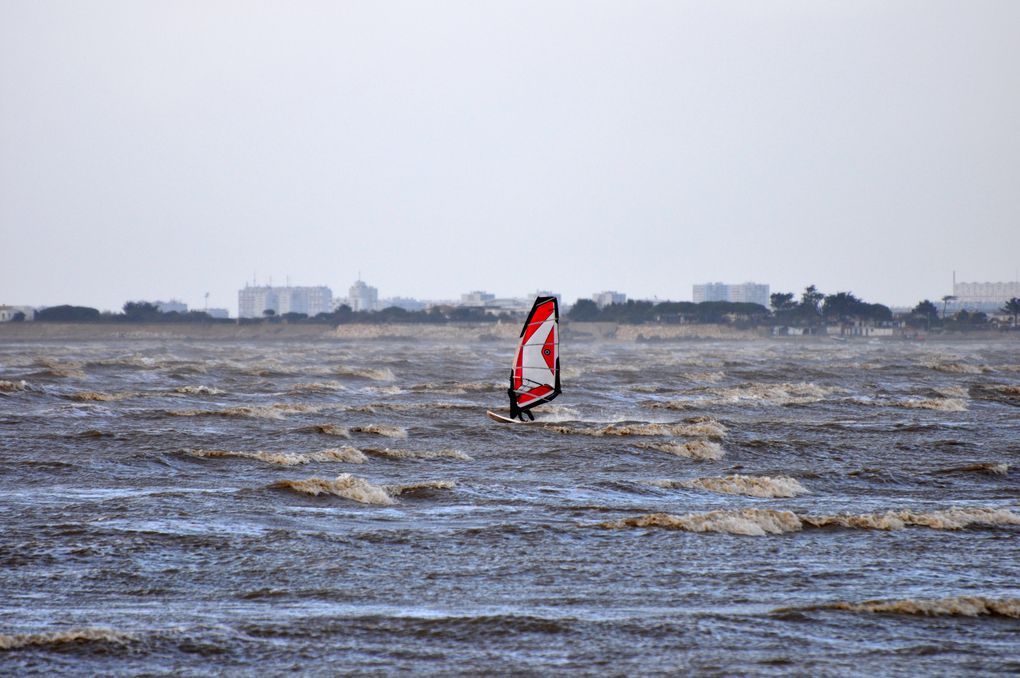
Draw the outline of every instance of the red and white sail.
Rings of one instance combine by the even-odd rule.
[[[511,412],[515,417],[518,410],[525,411],[541,403],[550,401],[560,393],[559,339],[558,322],[558,304],[555,297],[538,297],[523,327],[513,364],[509,393],[511,400]]]

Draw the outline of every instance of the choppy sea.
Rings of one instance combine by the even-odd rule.
[[[0,343],[0,675],[179,675],[373,674],[506,675],[982,675],[1020,672],[1020,343],[782,342],[604,343],[562,339],[563,394],[526,426],[490,423],[484,410],[502,407],[513,346],[501,341],[124,341]]]

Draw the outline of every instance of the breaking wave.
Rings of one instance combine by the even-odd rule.
[[[0,634],[0,650],[13,650],[31,646],[40,647],[57,647],[90,643],[109,643],[122,645],[132,641],[136,638],[131,634],[102,628],[86,628],[54,632],[7,634]]]
[[[319,433],[326,435],[348,438],[350,437],[350,431],[345,427],[329,424],[325,424],[321,425],[317,425],[301,428],[300,431],[307,431]]]
[[[953,374],[980,374],[989,371],[989,367],[979,366],[958,362],[946,362],[934,360],[924,363],[924,366],[937,371]]]
[[[719,493],[764,498],[788,498],[809,493],[796,479],[784,476],[773,477],[763,476],[751,476],[736,474],[720,477],[705,477],[688,480],[669,480],[651,481],[654,485],[665,488],[701,489]]]
[[[1020,598],[1002,598],[998,599],[976,596],[955,596],[938,599],[871,600],[858,603],[838,602],[801,607],[781,608],[773,611],[779,613],[795,611],[837,610],[868,613],[934,616],[996,616],[1020,619]]]
[[[135,394],[126,392],[118,393],[109,393],[94,391],[84,391],[71,394],[67,396],[68,399],[81,402],[106,402],[123,400],[130,397]]]
[[[361,451],[353,447],[346,446],[341,448],[333,448],[311,453],[291,453],[260,451],[195,450],[185,450],[186,454],[193,457],[210,458],[238,458],[251,459],[282,466],[289,466],[300,465],[315,462],[336,462],[363,463],[368,459]]]
[[[1009,526],[1020,525],[1020,516],[1007,509],[973,508],[954,508],[924,512],[901,510],[851,515],[842,515],[800,516],[807,525],[818,527],[827,527],[831,526],[862,529],[897,530],[910,526],[917,526],[943,530],[958,530],[973,526]]]
[[[0,380],[0,393],[11,393],[29,390],[33,390],[31,386],[24,380],[16,381]]]
[[[300,383],[290,386],[288,392],[292,394],[315,393],[329,393],[347,389],[340,382],[334,381],[324,382]]]
[[[34,364],[45,369],[39,375],[63,378],[83,378],[85,375],[82,364],[77,362],[61,363],[55,360],[49,359],[38,359]]]
[[[725,436],[727,432],[726,427],[710,417],[699,417],[688,423],[650,423],[610,424],[600,427],[577,427],[553,424],[543,425],[546,429],[566,434],[584,435],[600,437],[605,436],[683,436],[721,438]]]
[[[364,425],[348,427],[348,430],[352,433],[368,434],[391,438],[406,439],[408,434],[406,429],[402,427],[387,425],[373,424]]]
[[[934,389],[937,393],[948,398],[969,399],[969,393],[968,389],[962,386],[941,386]]]
[[[433,490],[439,490],[452,489],[457,484],[453,481],[424,481],[416,483],[404,484],[390,484],[382,486],[385,491],[392,497],[407,494],[411,494]]]
[[[649,449],[701,461],[702,460],[719,460],[725,455],[725,451],[718,443],[705,440],[694,440],[681,443],[682,442],[641,443],[636,446],[642,449]]]
[[[341,366],[332,371],[336,375],[343,376],[367,379],[378,381],[394,381],[396,377],[392,370],[388,368],[356,368]]]
[[[473,461],[473,458],[461,451],[450,449],[431,451],[427,451],[419,450],[364,448],[363,452],[370,455],[394,459],[428,459],[447,458],[465,461]]]
[[[658,401],[647,403],[647,407],[682,410],[713,406],[742,405],[765,405],[780,406],[809,404],[822,401],[833,393],[844,392],[841,388],[820,386],[813,383],[759,383],[755,382],[734,387],[707,389],[708,396],[683,400],[665,401]]]
[[[225,392],[216,388],[203,385],[188,385],[175,388],[174,392],[179,394],[194,395],[220,395]]]
[[[298,413],[318,412],[322,409],[316,406],[296,404],[276,404],[267,406],[240,406],[216,410],[208,410],[192,409],[167,411],[170,416],[189,417],[206,416],[263,418],[270,419],[282,419],[285,414]]]
[[[982,473],[992,475],[1008,475],[1009,464],[1001,462],[980,462],[961,466],[942,469],[935,472],[945,474],[952,473]]]
[[[801,530],[801,522],[795,514],[789,511],[780,511],[765,509],[743,509],[741,510],[719,510],[703,513],[680,515],[672,515],[660,513],[600,523],[596,526],[606,529],[657,527],[695,532],[716,532],[752,536],[763,536],[767,534],[781,534]]]
[[[315,496],[322,494],[330,494],[362,503],[376,505],[394,505],[396,496],[440,489],[449,489],[455,486],[454,481],[423,481],[415,483],[383,485],[376,485],[368,481],[344,472],[333,480],[314,477],[302,480],[281,480],[269,486],[275,489],[286,489]]]
[[[823,515],[815,516],[765,509],[718,510],[705,513],[674,515],[659,513],[601,523],[595,526],[607,529],[620,529],[632,527],[659,527],[697,532],[721,532],[741,535],[758,536],[796,532],[808,527],[838,527],[859,529],[898,530],[912,525],[942,530],[958,530],[973,526],[1020,526],[1020,516],[1007,509],[967,508],[952,508],[928,512],[916,512],[905,510],[853,515]]]
[[[911,409],[922,409],[953,412],[958,412],[967,411],[967,405],[964,400],[957,398],[933,398],[929,399],[902,400],[898,404],[903,407]]]
[[[407,387],[407,392],[418,393],[430,392],[452,394],[483,393],[498,392],[500,389],[500,385],[489,382],[471,382],[461,383],[445,383],[417,384]]]
[[[321,494],[330,494],[352,500],[360,503],[376,505],[393,505],[395,501],[385,488],[345,472],[334,479],[326,479],[315,477],[299,480],[283,480],[272,483],[269,487],[275,489],[287,489],[297,492],[317,496]]]

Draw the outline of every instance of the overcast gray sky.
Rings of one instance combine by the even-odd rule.
[[[797,291],[814,282],[823,292],[851,291],[868,300],[904,305],[950,293],[953,269],[960,281],[1013,280],[1020,265],[1020,1],[589,2],[246,2],[1,1],[0,13],[0,303],[42,305],[73,303],[117,310],[127,299],[176,299],[237,310],[237,290],[247,281],[329,285],[342,296],[359,273],[384,296],[452,298],[475,288],[510,297],[548,288],[572,299],[610,288],[638,298],[691,299],[691,284],[712,281],[769,283],[774,291]]]

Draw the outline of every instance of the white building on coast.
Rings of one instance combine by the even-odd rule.
[[[312,317],[320,313],[330,313],[333,309],[331,288],[325,286],[303,287],[276,287],[251,285],[238,291],[238,318],[260,318],[265,315],[265,311],[270,310],[276,315],[282,315],[288,313],[302,313]]]
[[[754,303],[769,307],[769,285],[750,282],[739,284],[729,284],[718,282],[714,283],[697,284],[693,286],[693,303],[716,301]]]

